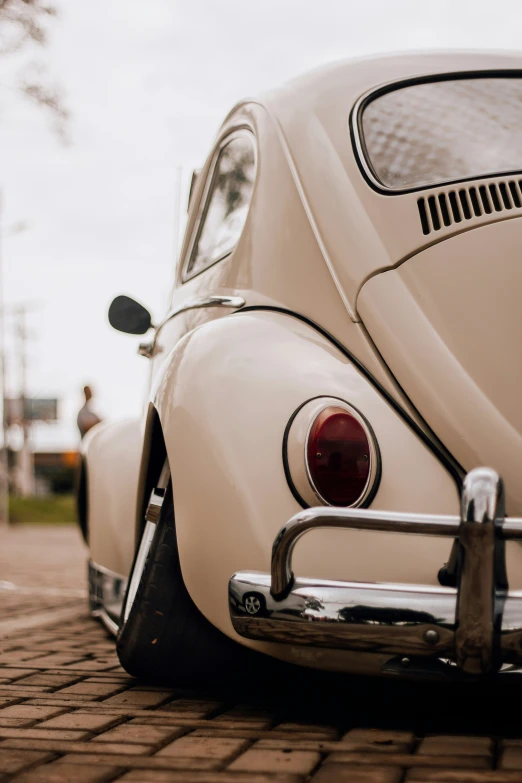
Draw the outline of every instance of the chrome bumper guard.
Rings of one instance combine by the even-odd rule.
[[[522,591],[508,591],[505,563],[505,540],[522,540],[522,519],[505,518],[502,481],[492,469],[478,468],[469,473],[464,481],[460,517],[393,513],[369,510],[333,508],[312,508],[296,514],[280,531],[273,544],[271,574],[256,572],[237,572],[229,582],[230,617],[237,633],[250,639],[358,652],[381,656],[399,656],[379,665],[382,671],[396,672],[411,667],[445,673],[469,675],[485,675],[522,664]],[[295,578],[291,566],[293,549],[301,535],[319,528],[342,528],[451,537],[455,539],[452,560],[456,587],[348,582]]]

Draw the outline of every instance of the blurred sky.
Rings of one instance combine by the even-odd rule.
[[[157,316],[164,311],[173,277],[175,183],[177,166],[182,166],[184,184],[206,156],[221,121],[236,100],[254,94],[328,61],[377,52],[433,48],[473,48],[522,49],[522,3],[518,0],[440,0],[436,3],[404,0],[149,0],[55,0],[61,15],[51,26],[48,49],[37,55],[47,62],[51,76],[60,83],[71,115],[69,147],[61,145],[44,114],[1,86],[4,61],[0,59],[0,183],[4,196],[4,274],[6,303],[30,302],[39,305],[28,319],[32,338],[29,344],[29,389],[33,395],[61,397],[62,425],[39,427],[34,437],[38,447],[72,447],[77,441],[75,417],[81,402],[81,387],[88,382],[95,388],[97,408],[104,417],[137,416],[145,391],[148,362],[135,354],[139,340],[111,330],[105,313],[114,294],[125,292],[138,297]],[[10,386],[16,391],[18,369],[13,358],[9,365]],[[25,232],[8,232],[20,220],[27,224]]]

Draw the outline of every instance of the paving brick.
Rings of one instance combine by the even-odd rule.
[[[196,737],[189,735],[175,740],[158,752],[156,755],[161,757],[182,758],[208,758],[223,762],[227,762],[236,756],[244,749],[248,746],[249,742],[241,739]]]
[[[74,683],[79,679],[77,675],[66,675],[42,673],[37,673],[35,674],[31,674],[22,680],[18,680],[17,684],[26,686],[29,685],[48,686],[54,688],[61,688]]]
[[[321,767],[311,779],[311,783],[400,783],[403,775],[403,770],[399,768],[372,766],[364,767],[340,764],[329,764],[331,765]]]
[[[228,766],[230,771],[256,772],[277,773],[282,772],[308,775],[316,766],[322,757],[317,753],[306,751],[292,751],[288,752],[275,750],[258,750],[254,748],[248,750]]]
[[[117,767],[97,765],[96,767],[90,766],[85,766],[61,764],[55,762],[51,762],[27,772],[16,778],[17,783],[73,783],[105,783],[114,779],[122,770]]]
[[[40,697],[36,697],[25,701],[26,705],[58,707],[62,710],[69,708],[82,708],[91,703],[99,704],[94,700],[86,697],[75,699],[62,699],[56,693],[50,694],[45,693]]]
[[[275,749],[308,750],[322,753],[345,752],[358,752],[368,750],[373,751],[373,748],[364,746],[362,744],[343,741],[340,742],[327,740],[319,740],[297,739],[290,735],[286,738],[282,739],[272,739],[269,732],[267,732],[255,743],[254,747],[260,749]],[[386,747],[380,747],[376,750],[380,753],[394,753],[398,752],[394,748]],[[192,736],[204,736],[213,735],[210,731],[198,730]]]
[[[302,708],[290,699],[277,707],[260,708],[257,704],[237,703],[217,693],[147,685],[124,673],[117,661],[113,639],[86,615],[85,602],[39,595],[11,596],[8,602],[0,592],[0,614],[1,618],[48,617],[63,604],[78,612],[77,619],[28,631],[20,631],[0,641],[0,783],[99,783],[106,780],[126,780],[130,783],[300,783],[405,783],[522,783],[522,740],[499,740],[498,758],[492,751],[492,741],[485,737],[434,735],[416,740],[411,731],[393,731],[394,700],[389,700],[383,683],[383,694],[348,700],[343,714],[336,706],[337,693],[323,703],[316,716],[308,703]],[[2,578],[15,580],[22,576],[35,586],[85,586],[84,567],[85,556],[76,537],[77,555],[63,556],[62,538],[68,531],[57,531],[53,546],[46,545],[51,558],[48,562],[39,543],[55,533],[35,530],[24,541],[23,558],[12,555],[0,529],[0,570]],[[378,721],[385,713],[389,729],[357,728],[359,704],[366,717],[374,710]],[[425,723],[424,714],[412,715],[411,726]],[[266,693],[265,705],[278,700]],[[37,557],[38,569],[27,562]],[[22,534],[11,531],[7,541]],[[399,685],[394,699],[402,699]],[[499,769],[492,769],[497,758]]]
[[[165,685],[156,685],[148,683],[144,683],[136,680],[133,690],[137,691],[158,692],[165,694],[169,694],[171,698],[176,698],[181,702],[185,702],[188,706],[192,701],[197,704],[202,703],[202,700],[196,699],[183,699],[179,697],[182,692],[179,688],[172,688]]]
[[[405,779],[406,783],[521,783],[522,779],[522,773],[519,771],[497,770],[470,770],[462,769],[456,770],[446,769],[412,768],[407,774]]]
[[[352,746],[355,751],[358,747],[362,750],[380,750],[385,751],[390,750],[394,752],[408,752],[415,745],[415,738],[413,732],[372,729],[351,728],[342,738],[342,741]]]
[[[172,695],[169,693],[160,692],[138,691],[132,688],[121,693],[110,697],[103,700],[103,705],[116,706],[156,707],[171,699]]]
[[[4,718],[0,717],[0,728],[19,727],[29,727],[34,725],[37,721],[20,718]]]
[[[123,686],[112,683],[98,683],[80,682],[73,685],[62,688],[55,694],[61,698],[83,698],[88,697],[94,699],[105,698],[110,695],[114,694],[121,690]]]
[[[303,732],[309,734],[317,734],[323,737],[336,738],[339,733],[337,727],[319,724],[315,724],[308,722],[287,721],[278,723],[275,727],[278,731],[299,732]]]
[[[17,739],[13,738],[0,741],[0,749],[6,748],[10,748],[34,750],[45,750],[62,754],[68,753],[89,754],[116,754],[128,756],[139,755],[145,756],[151,752],[150,746],[146,745],[100,743],[92,740],[88,742],[61,741],[49,739]]]
[[[270,775],[254,773],[201,772],[184,770],[180,771],[169,770],[169,771],[146,769],[148,770],[131,770],[118,779],[118,783],[124,782],[129,783],[299,783],[303,780],[302,776],[283,774]]]
[[[40,653],[36,652],[29,652],[23,649],[16,651],[0,654],[0,665],[10,664],[14,663],[14,664],[27,661],[31,659],[40,657]]]
[[[289,742],[322,743],[326,745],[332,741],[325,739],[317,739],[315,735],[303,733],[291,734],[289,732],[263,731],[252,729],[239,728],[235,726],[228,728],[218,728],[213,722],[209,722],[205,725],[200,722],[194,722],[190,724],[198,736],[221,737],[227,737],[256,740],[263,739],[275,743],[273,747],[277,747],[277,742],[282,741],[285,748]],[[145,720],[138,717],[136,720]],[[189,722],[184,722],[187,726]]]
[[[498,767],[501,769],[515,769],[522,770],[522,746],[514,746],[512,747],[505,747],[501,753],[498,762]]]
[[[90,732],[99,732],[110,729],[118,723],[120,719],[118,718],[103,715],[89,714],[83,714],[76,712],[69,712],[56,717],[52,718],[39,724],[39,728],[60,729],[75,729],[84,730]]]
[[[4,695],[9,697],[24,698],[37,696],[42,693],[50,692],[53,690],[48,687],[26,686],[14,684],[10,684],[6,686],[0,686],[0,695]]]
[[[428,736],[422,740],[417,750],[417,754],[436,755],[466,755],[490,757],[493,751],[493,743],[491,739],[487,737],[469,736]]]
[[[0,748],[0,773],[12,775],[35,765],[44,763],[54,757],[52,753],[27,750],[12,750]]]
[[[417,767],[450,768],[486,769],[492,766],[490,760],[481,756],[427,755],[412,755],[399,753],[391,754],[384,754],[376,752],[368,753],[356,753],[334,752],[326,757],[324,764],[339,763],[386,766]]]
[[[210,716],[218,710],[221,706],[219,702],[208,702],[193,700],[176,699],[163,707],[164,710],[184,716],[195,718],[205,718]]]
[[[87,732],[70,730],[44,729],[38,727],[28,729],[6,728],[0,728],[0,739],[18,739],[18,738],[30,740],[31,739],[43,740],[47,739],[52,740],[57,740],[76,741],[84,739],[89,739],[91,735]]]
[[[165,717],[159,718],[153,717],[155,713],[151,711],[149,714],[151,717],[141,717],[129,718],[128,723],[130,725],[139,725],[143,726],[147,725],[152,726],[178,726],[182,724],[187,728],[192,728],[192,721],[188,722],[175,715],[166,719]]]
[[[254,731],[262,731],[271,728],[272,722],[268,720],[255,720],[250,718],[246,720],[238,719],[227,719],[219,717],[217,718],[213,718],[209,721],[209,725],[215,726],[217,730],[229,729],[233,731],[237,729],[244,729]],[[180,713],[180,718],[185,714],[189,718],[190,713]]]
[[[54,653],[49,655],[34,657],[30,658],[32,668],[43,668],[47,669],[59,666],[62,666],[68,663],[72,663],[79,660],[82,656],[79,654],[73,655],[69,655],[58,653]]]
[[[4,707],[0,709],[0,718],[24,718],[30,720],[44,720],[63,713],[63,708],[57,707],[21,704],[17,704]]]
[[[173,726],[167,727],[122,724],[96,737],[98,742],[134,743],[150,745],[160,745],[177,737],[184,733],[185,729]]]
[[[0,710],[5,706],[18,703],[22,701],[23,700],[19,697],[8,697],[0,696]]]
[[[81,758],[82,763],[101,764],[112,764],[125,767],[129,769],[168,770],[214,771],[221,768],[221,764],[213,759],[199,758],[178,758],[151,756],[140,754],[128,755],[108,754],[98,753],[88,756],[75,753],[63,758],[71,759],[71,763],[79,763]]]
[[[249,721],[219,720],[213,719],[208,721],[201,721],[197,722],[198,726],[204,726],[217,731],[227,731],[230,736],[234,736],[236,731],[243,731],[244,730],[257,733],[258,734],[270,728],[271,725],[269,721]],[[306,738],[315,738],[318,736],[314,733],[308,733]],[[277,735],[281,737],[281,732]],[[195,720],[193,726],[197,723]]]
[[[102,663],[97,660],[88,660],[86,661],[78,661],[70,665],[70,669],[79,672],[89,672],[94,671],[111,670],[114,666],[114,661]]]
[[[30,670],[23,668],[19,668],[4,666],[0,666],[0,678],[4,678],[10,680],[15,680],[19,678],[26,677],[37,672],[37,670]]]
[[[76,679],[81,678],[84,682],[93,683],[111,683],[118,686],[123,687],[128,687],[133,684],[134,684],[135,680],[129,682],[121,677],[113,675],[111,672],[107,672],[104,676],[89,677],[84,679],[84,675],[80,675],[78,672],[75,676]]]

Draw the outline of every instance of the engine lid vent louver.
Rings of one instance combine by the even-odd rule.
[[[518,209],[522,208],[522,181],[513,179],[486,185],[468,187],[439,193],[426,198],[422,197],[417,201],[423,234],[426,235],[454,224],[506,210]]]

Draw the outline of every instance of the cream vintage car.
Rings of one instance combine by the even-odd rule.
[[[118,654],[125,669],[140,677],[184,683],[241,672],[271,659],[323,670],[412,676],[475,677],[512,669],[522,663],[522,507],[522,56],[449,52],[380,57],[344,62],[316,71],[258,99],[241,101],[228,115],[191,193],[187,228],[168,314],[153,324],[147,309],[128,297],[116,297],[109,311],[110,324],[124,332],[149,335],[138,351],[151,362],[148,401],[140,420],[99,425],[85,438],[78,511],[90,548],[91,607],[118,636]]]

